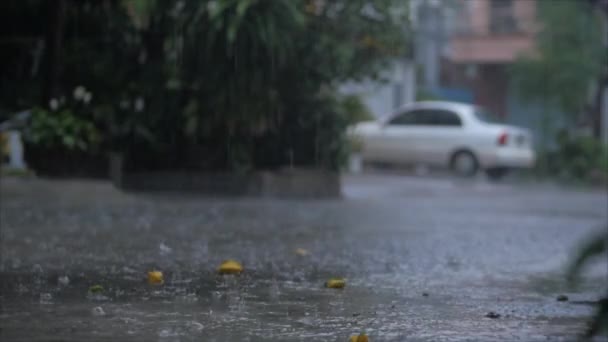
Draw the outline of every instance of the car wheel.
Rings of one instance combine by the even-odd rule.
[[[497,181],[503,178],[507,175],[509,170],[506,168],[492,168],[485,170],[485,172],[487,176],[490,180]]]
[[[479,165],[477,159],[471,152],[467,151],[459,151],[454,154],[451,159],[450,166],[453,173],[461,177],[471,177],[475,175],[479,169]]]

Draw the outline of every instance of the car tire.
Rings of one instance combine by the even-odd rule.
[[[479,169],[479,164],[477,159],[474,154],[469,151],[458,151],[451,156],[450,163],[450,168],[452,173],[460,177],[472,177],[476,175]]]
[[[502,167],[498,167],[496,168],[490,168],[485,170],[485,172],[488,178],[489,179],[493,181],[498,181],[502,179],[507,175],[509,171],[507,168]]]

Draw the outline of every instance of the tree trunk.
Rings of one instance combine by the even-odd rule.
[[[62,51],[64,30],[66,15],[66,0],[55,0],[47,3],[48,19],[47,33],[45,38],[46,54],[45,62],[46,66],[46,71],[42,102],[44,106],[48,105],[50,99],[60,96],[60,84]]]

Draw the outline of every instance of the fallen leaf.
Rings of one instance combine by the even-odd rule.
[[[363,333],[362,333],[358,335],[354,335],[350,337],[350,342],[369,342],[369,339],[367,335]]]
[[[152,285],[161,285],[164,283],[164,279],[163,274],[161,271],[151,271],[149,272],[148,273],[148,283]]]
[[[95,285],[94,285],[89,288],[89,292],[94,293],[100,293],[104,291],[104,287],[98,284],[97,284]]]
[[[301,256],[307,256],[311,253],[309,251],[303,248],[296,248],[294,252],[298,255]]]
[[[341,278],[332,278],[327,281],[325,285],[326,285],[327,288],[330,288],[341,289],[345,287],[345,280]]]
[[[219,266],[218,271],[219,274],[237,274],[242,273],[243,269],[242,265],[238,262],[233,260],[226,260]]]

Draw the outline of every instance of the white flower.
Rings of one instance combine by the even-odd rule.
[[[74,98],[77,100],[83,99],[86,93],[86,91],[85,87],[81,86],[78,86],[74,89],[73,94]]]
[[[86,104],[90,103],[90,102],[92,99],[92,93],[90,92],[86,92],[83,97],[83,102]]]
[[[54,98],[49,101],[49,106],[51,110],[55,111],[59,107],[59,103],[57,99]]]
[[[135,100],[134,106],[135,110],[135,111],[139,112],[143,111],[145,107],[145,103],[143,98],[139,97]]]

